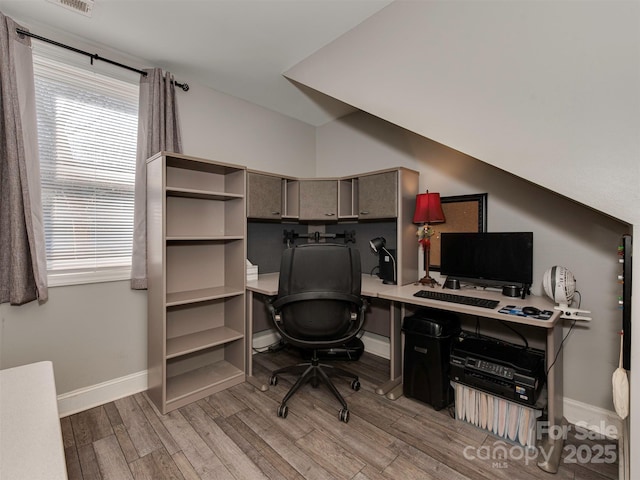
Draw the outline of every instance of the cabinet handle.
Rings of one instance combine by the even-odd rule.
[[[335,213],[325,213],[325,216],[335,216]]]
[[[371,212],[367,211],[361,211],[360,214],[363,215],[367,215]]]
[[[280,212],[278,211],[272,211],[271,214],[274,215],[280,215]]]

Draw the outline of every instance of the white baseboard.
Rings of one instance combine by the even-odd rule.
[[[361,338],[363,342],[365,347],[365,351],[374,355],[390,360],[390,343],[388,338],[383,336],[368,332],[365,332]]]
[[[569,423],[574,424],[610,438],[619,438],[619,432],[622,432],[622,420],[615,412],[564,397],[563,404],[564,417]]]
[[[263,349],[279,341],[280,337],[275,330],[264,330],[253,335],[253,348],[259,350]],[[254,350],[254,354],[256,353]]]
[[[63,394],[57,396],[58,410],[61,418],[131,395],[147,390],[147,370],[139,372],[98,384],[76,390]]]

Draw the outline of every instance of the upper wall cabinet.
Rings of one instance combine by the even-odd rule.
[[[247,207],[247,217],[251,218],[280,220],[283,214],[282,209],[283,202],[282,189],[283,181],[281,177],[252,172],[247,172],[247,192],[248,196]]]
[[[337,221],[338,192],[338,180],[301,180],[299,184],[299,220],[324,221]]]
[[[398,214],[398,171],[388,171],[388,172],[365,175],[358,177],[358,216],[360,220],[389,218],[396,218]]]
[[[403,285],[415,281],[418,277],[418,252],[415,234],[416,229],[412,222],[415,200],[418,189],[419,172],[401,167],[397,167],[341,178],[301,179],[254,171],[248,172],[247,195],[249,202],[247,213],[249,218],[261,219],[265,218],[326,224],[340,222],[362,222],[370,220],[394,221],[396,227],[396,239],[388,238],[390,247],[396,249],[398,282]],[[280,212],[279,216],[274,212]]]

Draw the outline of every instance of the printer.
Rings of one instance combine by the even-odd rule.
[[[453,341],[450,357],[450,380],[514,401],[528,405],[535,405],[545,381],[545,354],[543,350],[525,347],[478,334],[462,331],[458,337]]]

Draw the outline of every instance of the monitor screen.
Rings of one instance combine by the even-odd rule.
[[[484,285],[494,285],[499,286],[508,284],[531,285],[533,274],[533,232],[490,232],[488,233],[441,233],[441,274],[470,281]]]

